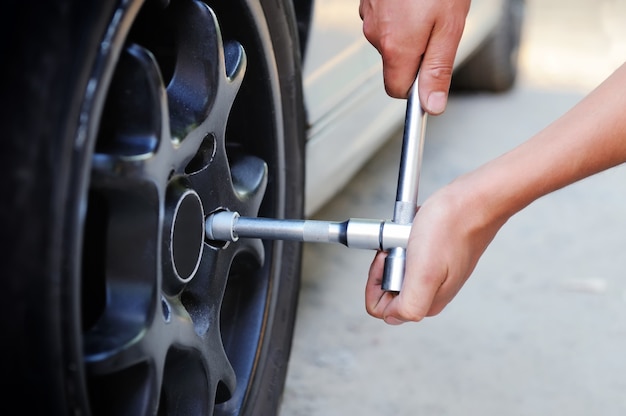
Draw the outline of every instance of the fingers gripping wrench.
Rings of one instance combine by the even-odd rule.
[[[402,286],[406,257],[406,249],[412,222],[417,210],[418,189],[427,116],[420,104],[418,94],[417,78],[408,96],[398,181],[398,185],[392,221],[368,219],[351,219],[341,222],[240,217],[237,212],[221,211],[210,215],[206,221],[206,237],[212,240],[236,242],[239,238],[257,238],[275,240],[290,240],[306,242],[339,243],[351,248],[357,248],[389,251],[385,263],[382,287],[385,291],[399,292]]]

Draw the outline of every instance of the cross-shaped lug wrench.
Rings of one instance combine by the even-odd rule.
[[[351,248],[382,250],[389,251],[385,263],[382,285],[383,291],[400,292],[403,283],[406,257],[406,248],[413,219],[417,210],[417,200],[427,117],[419,102],[417,78],[409,94],[407,104],[396,199],[392,221],[354,218],[341,222],[336,222],[313,220],[300,220],[242,217],[237,212],[227,211],[220,211],[208,216],[206,223],[206,235],[209,240],[236,242],[240,238],[258,238],[262,239],[341,244]]]

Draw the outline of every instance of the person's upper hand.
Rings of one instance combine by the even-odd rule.
[[[382,55],[385,90],[391,97],[406,98],[420,67],[419,95],[422,106],[429,113],[435,115],[440,114],[445,110],[456,52],[461,38],[470,4],[470,0],[361,0],[359,10],[363,23],[363,31],[366,38]]]

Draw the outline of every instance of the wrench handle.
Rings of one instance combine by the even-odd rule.
[[[417,211],[418,192],[427,117],[427,113],[423,109],[420,103],[418,92],[419,75],[415,81],[408,96],[398,181],[396,199],[394,207],[393,222],[399,224],[411,224]],[[401,289],[404,277],[406,258],[406,248],[392,248],[385,261],[382,284],[382,290],[398,293]]]

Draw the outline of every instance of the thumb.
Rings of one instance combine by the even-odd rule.
[[[433,115],[439,115],[445,111],[447,103],[456,52],[463,29],[463,22],[460,27],[455,29],[454,33],[443,33],[443,30],[434,29],[429,42],[422,61],[419,74],[419,85],[418,85],[420,101],[425,111]]]

